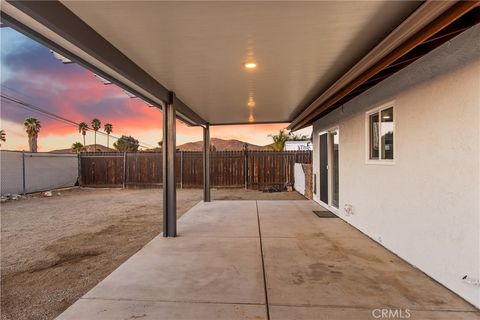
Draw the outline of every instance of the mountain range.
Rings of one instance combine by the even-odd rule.
[[[226,140],[218,138],[211,138],[210,143],[216,151],[240,151],[244,150],[246,144],[247,148],[248,146],[248,150],[255,151],[268,150],[270,146],[262,146],[256,145],[242,141],[233,139]],[[203,141],[198,141],[194,142],[190,142],[177,146],[180,151],[202,151],[203,145]]]
[[[256,151],[269,150],[269,145],[261,146],[234,139],[228,139],[228,140],[217,138],[211,138],[211,144],[216,151],[243,151],[246,145],[250,151]],[[202,151],[203,145],[203,141],[198,141],[194,142],[190,142],[177,146],[177,150],[184,151]],[[108,148],[100,144],[97,144],[96,149],[102,152],[116,152],[116,149]],[[72,149],[59,149],[50,151],[50,152],[55,153],[73,153]],[[95,149],[95,145],[91,144],[86,146],[86,150],[89,152],[93,152]],[[160,151],[160,148],[156,148],[154,149],[143,150],[145,151]]]

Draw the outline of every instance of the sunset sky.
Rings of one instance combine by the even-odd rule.
[[[141,99],[128,97],[121,89],[114,85],[105,85],[95,79],[93,73],[74,63],[64,64],[54,58],[47,48],[10,28],[0,28],[1,44],[1,90],[2,94],[46,110],[75,122],[86,122],[90,124],[91,119],[98,118],[104,123],[113,123],[113,136],[131,135],[138,139],[143,147],[155,147],[161,139],[162,113],[155,108],[149,108]],[[68,148],[76,141],[83,141],[75,126],[26,109],[13,102],[8,102],[2,99],[0,128],[6,131],[7,142],[2,144],[2,150],[28,150],[27,136],[23,128],[23,121],[32,115],[41,121],[42,127],[39,137],[39,151]],[[237,139],[260,145],[271,143],[268,135],[276,132],[280,129],[286,127],[286,123],[266,125],[220,126],[211,128],[211,136],[226,139]],[[202,136],[201,127],[189,127],[178,121],[177,130],[177,144],[201,140]],[[86,144],[93,144],[93,134],[89,132],[86,138]],[[98,136],[97,143],[106,145],[106,137]]]

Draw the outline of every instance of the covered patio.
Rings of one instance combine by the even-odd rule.
[[[312,212],[325,210],[314,202],[301,200],[291,201],[240,201],[201,202],[178,220],[178,238],[166,238],[158,236],[63,313],[58,319],[64,320],[77,319],[271,319],[371,319],[381,315],[383,308],[388,308],[412,319],[478,319],[479,315],[475,308],[416,269],[338,218],[320,218]]]
[[[137,97],[163,112],[163,237],[177,236],[175,163],[177,119],[188,125],[201,127],[203,132],[203,185],[205,202],[211,201],[210,140],[210,127],[223,125],[289,123],[289,129],[296,130],[304,128],[411,64],[439,46],[478,23],[478,1],[306,1],[246,1],[191,2],[177,1],[50,1],[2,0],[1,16],[2,22],[48,47],[64,62],[75,62],[90,70],[105,83],[118,85],[132,97]]]
[[[460,1],[250,2],[114,1],[2,1],[2,21],[46,45],[57,53],[90,69],[97,75],[115,84],[163,112],[163,232],[63,313],[58,319],[362,319],[389,318],[432,319],[479,319],[479,312],[464,300],[337,217],[319,217],[311,211],[327,211],[312,201],[210,201],[210,126],[261,123],[289,123],[292,130],[305,128],[335,110],[343,110],[345,104],[478,23],[478,1]],[[175,167],[176,119],[203,130],[203,148],[204,200],[177,221]]]

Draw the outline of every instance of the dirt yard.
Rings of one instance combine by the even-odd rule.
[[[53,193],[53,197],[31,196],[26,199],[6,202],[1,208],[1,319],[53,319],[162,231],[162,189],[125,190],[119,189],[73,189]],[[297,192],[269,193],[240,189],[211,190],[213,200],[270,199],[304,199]],[[202,199],[202,189],[184,189],[177,192],[177,205],[179,217]]]

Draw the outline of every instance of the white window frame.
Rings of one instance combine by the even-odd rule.
[[[396,128],[396,120],[397,122],[396,112],[395,101],[390,101],[367,111],[365,114],[365,163],[371,165],[369,164],[380,165],[394,165],[395,163],[397,146],[396,141],[396,135],[397,137]],[[379,113],[379,122],[381,127],[381,111],[389,108],[393,108],[393,117],[394,121],[393,124],[393,144],[394,148],[393,153],[393,159],[381,159],[382,151],[382,144],[380,140],[379,147],[379,159],[370,159],[370,117],[372,114]],[[381,141],[381,135],[380,138]]]

